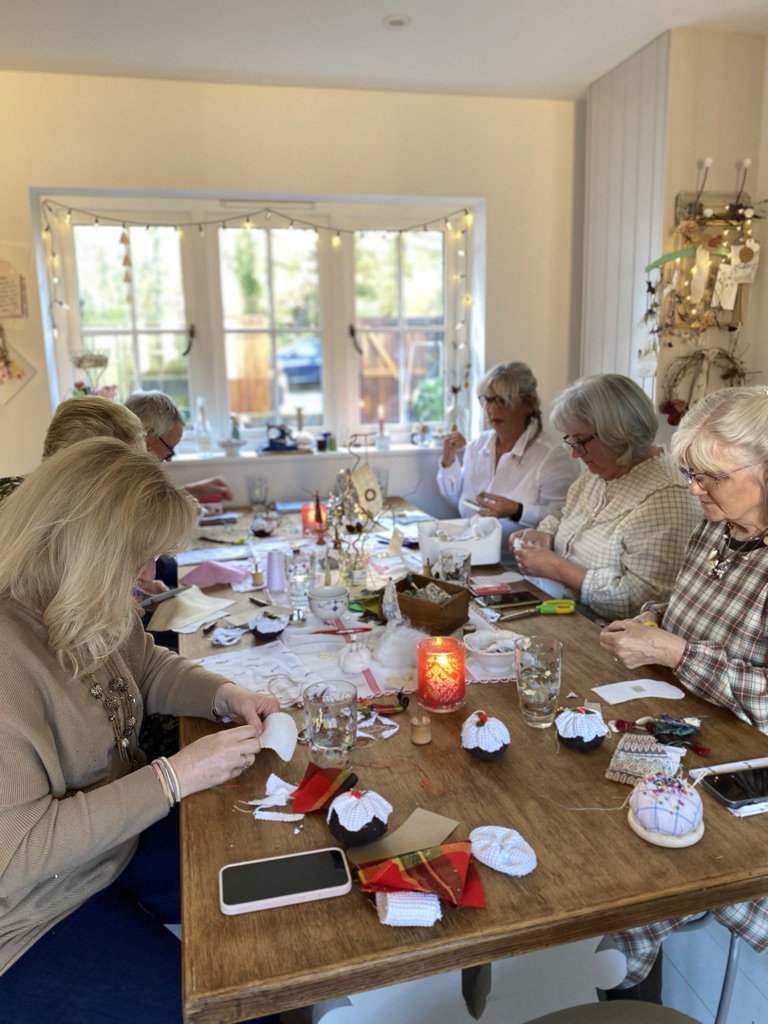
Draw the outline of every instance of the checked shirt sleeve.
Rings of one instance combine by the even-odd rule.
[[[694,523],[687,493],[678,487],[670,487],[652,493],[623,520],[619,565],[610,564],[587,570],[581,589],[581,600],[603,617],[616,619],[634,616],[645,602],[665,599],[674,585]]]

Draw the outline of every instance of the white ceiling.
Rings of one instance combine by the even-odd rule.
[[[669,28],[686,26],[725,31],[768,33],[768,0],[214,0],[12,0],[4,5],[0,25],[0,68],[7,69],[223,82],[568,99],[578,98],[590,83]],[[397,31],[382,27],[383,17],[393,13],[409,15],[410,27]]]

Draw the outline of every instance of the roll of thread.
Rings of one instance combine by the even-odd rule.
[[[286,575],[285,556],[283,551],[269,551],[267,559],[267,567],[266,584],[268,589],[273,592],[282,592],[286,590]]]

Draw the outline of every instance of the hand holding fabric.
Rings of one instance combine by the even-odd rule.
[[[263,729],[263,721],[267,716],[280,710],[279,702],[274,698],[257,693],[233,683],[224,683],[216,693],[213,703],[214,714],[220,718],[227,718],[235,722],[242,723],[252,726],[256,731],[256,736],[260,735]]]
[[[611,623],[602,630],[599,637],[600,644],[605,650],[628,668],[632,669],[645,665],[653,664],[674,668],[679,664],[685,652],[686,642],[680,637],[672,633],[648,624],[651,620],[646,617],[646,623],[637,619],[618,620]]]

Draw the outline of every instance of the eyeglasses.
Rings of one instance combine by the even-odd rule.
[[[562,441],[568,447],[579,456],[585,456],[587,453],[587,447],[593,440],[597,438],[597,434],[595,433],[577,441],[570,441],[568,435],[563,436]]]
[[[713,474],[706,472],[692,472],[689,467],[682,465],[678,468],[685,482],[689,486],[694,482],[702,489],[709,491],[716,489],[719,482],[737,473],[749,468],[753,468],[755,463],[732,470],[727,473],[717,474]]]
[[[498,395],[490,395],[486,394],[478,396],[480,403],[486,408],[494,404],[501,408],[506,408],[511,404],[506,399]]]
[[[156,435],[158,440],[162,443],[168,454],[160,461],[171,461],[175,454],[175,449],[169,445],[160,435]]]

